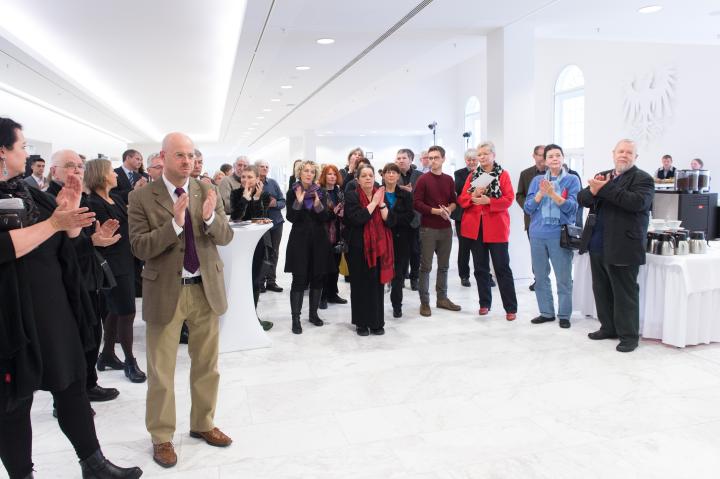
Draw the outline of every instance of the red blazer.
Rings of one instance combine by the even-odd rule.
[[[499,184],[502,194],[501,198],[491,198],[489,205],[476,205],[472,203],[471,196],[468,192],[473,175],[469,175],[457,202],[464,209],[461,221],[461,236],[477,241],[481,218],[482,222],[484,243],[505,243],[509,241],[510,225],[510,218],[508,210],[514,201],[514,192],[509,174],[504,169],[499,178]]]

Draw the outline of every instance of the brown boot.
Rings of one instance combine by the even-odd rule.
[[[420,310],[420,315],[423,316],[427,317],[431,316],[431,309],[428,303],[421,303]]]

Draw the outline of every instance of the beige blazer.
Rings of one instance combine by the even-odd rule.
[[[146,262],[142,273],[143,283],[143,320],[164,324],[169,323],[173,317],[179,298],[185,246],[183,233],[177,235],[173,227],[173,201],[163,181],[156,181],[130,193],[128,210],[130,243],[134,256]],[[227,310],[227,303],[223,272],[223,265],[216,247],[228,244],[234,236],[225,214],[222,201],[218,198],[213,222],[208,227],[202,219],[202,205],[211,186],[190,178],[188,189],[190,197],[189,206],[202,279],[202,285],[209,305],[217,315],[221,315]]]

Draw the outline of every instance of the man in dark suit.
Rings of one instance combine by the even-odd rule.
[[[455,229],[459,244],[458,259],[458,270],[462,286],[468,287],[472,286],[469,279],[470,275],[470,248],[472,241],[460,235],[463,210],[464,209],[458,205],[454,212],[452,217],[455,221]],[[478,160],[477,159],[477,151],[474,147],[466,150],[464,155],[465,167],[459,169],[454,172],[454,178],[456,194],[459,198],[468,176],[477,169]]]
[[[213,424],[219,384],[218,360],[219,316],[228,309],[223,276],[223,265],[216,247],[228,244],[234,235],[214,187],[190,177],[195,161],[195,147],[190,138],[182,133],[171,133],[164,137],[161,154],[165,164],[162,179],[130,193],[129,216],[129,233],[133,254],[146,262],[142,275],[146,295],[142,301],[143,318],[146,322],[148,387],[146,406],[146,426],[153,442],[153,459],[162,467],[173,467],[178,460],[172,443],[176,424],[174,381],[179,336],[182,325],[185,320],[190,330],[188,349],[191,360],[190,390],[191,396],[190,437],[201,439],[212,446],[227,447],[233,441]]]
[[[45,163],[44,159],[38,156],[32,159],[31,166],[31,174],[24,178],[25,183],[34,188],[40,189],[41,191],[45,191],[47,188],[47,181],[44,176]]]
[[[601,326],[599,330],[588,334],[590,339],[597,340],[619,338],[620,342],[615,349],[620,352],[632,352],[639,344],[639,286],[637,282],[639,266],[645,263],[645,244],[650,210],[654,195],[654,181],[651,176],[634,165],[637,157],[636,144],[631,140],[624,139],[618,142],[613,152],[614,169],[598,174],[595,178],[588,180],[588,187],[578,192],[578,203],[597,215],[588,248],[590,256],[594,297]]]
[[[533,155],[534,165],[522,171],[520,175],[516,192],[516,201],[523,210],[530,184],[535,176],[541,175],[545,175],[545,160],[544,153],[545,145],[536,145],[533,150]],[[529,231],[530,216],[524,212],[524,227],[527,235]],[[535,285],[535,280],[529,287],[530,291],[534,291]]]
[[[398,187],[412,194],[418,181],[422,173],[413,166],[414,152],[410,149],[404,148],[397,151],[395,164],[399,167],[401,173],[398,182]],[[418,290],[420,260],[420,243],[419,236],[420,214],[415,212],[416,217],[412,224],[411,249],[410,247],[409,275],[406,271],[406,277],[410,279],[411,290],[416,291]]]
[[[128,197],[130,192],[145,186],[148,182],[149,178],[147,174],[141,174],[139,170],[143,160],[141,153],[136,150],[130,149],[124,152],[122,156],[123,164],[114,170],[118,175],[117,180],[118,186],[111,192],[118,193],[122,198],[126,205],[128,204]]]

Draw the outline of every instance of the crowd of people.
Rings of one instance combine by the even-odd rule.
[[[241,156],[211,176],[203,173],[203,156],[188,136],[175,132],[164,137],[161,152],[149,155],[145,171],[141,152],[127,149],[117,169],[105,158],[86,160],[74,150],[53,152],[49,175],[44,175],[45,162],[35,158],[26,174],[25,142],[21,125],[8,118],[0,118],[0,213],[0,254],[2,307],[0,329],[0,437],[0,455],[10,477],[32,477],[30,409],[34,390],[51,391],[59,424],[75,448],[84,477],[140,477],[140,468],[117,468],[102,455],[95,432],[90,402],[114,400],[120,391],[99,386],[97,370],[120,369],[132,383],[147,382],[146,427],[151,437],[154,461],[166,468],[176,465],[174,373],[179,342],[187,342],[191,361],[191,400],[190,435],[219,448],[233,442],[213,421],[218,392],[218,318],[228,308],[218,248],[234,238],[230,222],[265,218],[273,225],[254,248],[251,274],[255,307],[264,292],[282,293],[276,273],[284,222],[290,223],[284,269],[290,275],[290,330],[302,335],[302,306],[307,289],[309,324],[323,326],[320,310],[349,302],[339,295],[339,277],[349,282],[351,322],[359,336],[385,335],[385,294],[388,289],[394,319],[409,316],[403,308],[406,280],[420,298],[419,316],[431,316],[430,275],[436,257],[435,308],[458,312],[462,308],[448,297],[448,274],[453,242],[453,221],[458,240],[457,260],[461,286],[470,287],[470,258],[478,296],[478,316],[488,315],[493,305],[492,287],[498,287],[506,321],[517,319],[518,303],[509,251],[510,209],[516,201],[525,213],[538,313],[531,324],[557,322],[562,329],[571,327],[573,250],[560,242],[568,226],[584,227],[580,252],[589,251],[600,328],[589,339],[619,339],[616,349],[625,353],[637,348],[639,337],[638,267],[645,261],[644,241],[654,190],[653,178],[635,166],[636,146],[631,140],[620,140],[613,151],[614,167],[591,178],[584,189],[579,175],[567,167],[561,145],[538,145],[533,151],[533,164],[520,174],[517,189],[496,155],[494,143],[485,141],[464,153],[465,165],[451,176],[443,172],[446,151],[437,144],[420,153],[417,167],[412,149],[399,149],[394,160],[376,170],[359,147],[349,152],[344,168],[297,159],[286,192],[269,175],[269,163]],[[142,371],[132,351],[136,296],[142,296],[142,317],[146,322],[147,372]],[[551,268],[556,279],[557,309],[550,280]],[[266,331],[274,326],[270,321],[259,321]],[[115,355],[118,342],[124,359]],[[583,226],[583,208],[590,210]]]

